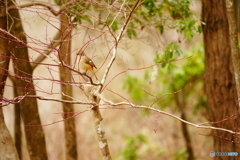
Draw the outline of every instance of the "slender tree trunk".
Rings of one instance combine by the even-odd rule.
[[[188,155],[187,160],[195,160],[193,149],[193,148],[190,135],[187,126],[187,124],[183,122],[180,122],[181,124],[182,129],[181,129],[185,142],[187,150]],[[182,90],[181,92],[174,94],[174,96],[175,102],[180,111],[181,117],[183,120],[187,120],[186,113],[185,109],[186,110],[185,106],[186,106],[185,100],[185,96],[184,92],[186,91]],[[173,88],[174,91],[178,90],[177,89],[175,84],[173,80],[172,71],[172,70],[170,71],[171,79],[170,77],[171,84]]]
[[[19,159],[17,153],[13,140],[8,130],[4,121],[4,117],[2,109],[4,103],[1,103],[0,110],[0,159],[3,160],[17,160]],[[3,102],[3,96],[5,85],[6,79],[8,74],[8,70],[10,58],[10,53],[8,49],[8,43],[7,36],[1,32],[0,33],[0,81],[1,85],[0,86],[0,102]],[[6,30],[7,30],[7,21],[6,8],[6,4],[4,1],[0,1],[0,28]]]
[[[229,28],[228,21],[226,13],[226,9],[225,0],[202,0],[202,21],[206,24],[203,27],[203,33],[205,49],[205,73],[209,75],[205,79],[205,89],[207,97],[207,101],[209,109],[209,115],[210,121],[219,123],[214,123],[213,126],[218,127],[224,128],[232,130],[236,130],[237,125],[234,120],[230,120],[222,122],[219,122],[228,117],[234,114],[237,115],[239,112],[237,105],[236,107],[237,93],[236,86],[233,69],[231,57],[231,49],[229,35]],[[214,139],[214,152],[231,152],[235,151],[240,153],[239,145],[230,141],[238,141],[239,141],[236,136],[229,133],[216,130],[212,130],[212,135],[217,136]],[[215,160],[232,159],[237,159],[240,157],[215,156]],[[229,141],[227,141],[222,138],[227,138]]]
[[[188,154],[188,156],[187,160],[195,160],[192,144],[189,132],[187,126],[187,124],[183,122],[181,122],[182,132],[185,142]],[[186,119],[185,108],[184,108],[186,105],[184,99],[185,98],[184,95],[184,89],[182,92],[178,93],[175,95],[175,99],[176,103],[179,108],[181,113],[181,118],[184,120],[188,120]]]
[[[73,114],[74,110],[73,108],[73,104],[69,103],[63,103],[63,111],[65,112],[64,117],[65,119],[69,119],[64,121],[65,129],[65,137],[66,159],[69,160],[76,160],[77,158],[77,145],[76,134],[75,119],[74,117],[70,118]],[[61,14],[60,17],[61,25],[60,23],[61,39],[60,49],[59,47],[60,52],[59,57],[62,62],[68,65],[71,65],[71,55],[70,57],[71,49],[71,32],[73,28],[73,27],[70,23],[70,19],[67,14]],[[71,71],[65,67],[60,67],[60,80],[63,82],[70,82],[72,81],[71,76]],[[65,100],[73,100],[69,97],[73,97],[72,86],[66,84],[62,84],[61,87],[62,92],[67,96],[62,95],[62,99]],[[62,0],[62,5],[64,5],[66,1]]]
[[[48,160],[47,156],[45,140],[43,129],[41,126],[36,127],[30,127],[26,126],[27,124],[40,125],[41,123],[38,111],[36,98],[27,98],[29,99],[24,98],[20,103],[21,113],[23,120],[26,134],[27,146],[31,160]],[[27,94],[32,95],[36,95],[32,78],[33,71],[31,66],[29,62],[28,51],[27,47],[22,47],[22,44],[12,39],[9,44],[13,59],[14,71],[17,76],[22,77],[16,80],[17,90],[17,96],[23,96]],[[16,37],[26,43],[26,37],[24,33],[19,14],[18,10],[10,10],[9,13],[9,20],[8,24],[10,29],[11,27],[10,33]],[[9,1],[8,5],[13,5],[13,1]]]

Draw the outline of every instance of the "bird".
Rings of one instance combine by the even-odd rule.
[[[81,70],[85,70],[85,73],[89,70],[95,77],[97,81],[98,79],[93,69],[96,68],[97,70],[97,68],[93,62],[84,52],[81,52],[77,54],[81,56],[80,57],[79,67]]]

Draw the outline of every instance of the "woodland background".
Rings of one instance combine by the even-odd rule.
[[[75,70],[79,71],[77,54],[81,49],[92,59],[98,68],[96,72],[98,79],[103,79],[112,57],[116,54],[116,58],[112,64],[103,85],[103,91],[97,95],[101,100],[98,106],[103,118],[103,123],[110,153],[112,159],[121,160],[153,160],[163,159],[182,160],[189,159],[193,160],[210,159],[210,151],[222,152],[239,151],[238,128],[238,107],[237,84],[234,78],[234,72],[236,76],[237,68],[233,68],[231,56],[231,36],[229,32],[228,11],[223,0],[216,1],[210,0],[164,0],[160,1],[150,0],[141,1],[125,0],[120,0],[56,1],[34,1],[23,0],[19,1],[1,1],[1,9],[6,12],[7,27],[4,32],[1,28],[1,38],[9,40],[10,56],[0,56],[10,60],[8,72],[0,75],[9,75],[5,83],[1,83],[4,87],[4,92],[1,100],[5,123],[15,143],[19,158],[24,160],[39,159],[39,155],[47,156],[49,160],[62,160],[67,159],[92,160],[101,159],[104,154],[99,147],[98,137],[94,128],[92,112],[92,103],[85,95],[84,91],[80,89],[78,85],[85,85],[89,83],[88,77],[95,85],[99,82],[95,79],[73,71],[61,63],[56,62],[64,61]],[[21,49],[27,49],[30,64],[33,69],[32,80],[37,96],[31,98],[32,93],[27,88],[32,85],[28,80],[29,75],[18,66],[23,60],[18,61],[22,54],[16,52]],[[36,98],[38,104],[32,106],[38,107],[41,123],[29,118],[32,112],[23,112],[29,109],[27,104],[22,105],[24,100],[29,101]],[[176,119],[172,115],[179,117],[194,124],[223,128],[233,131],[233,133],[191,126]],[[44,132],[45,145],[38,145],[41,149],[34,151],[28,141],[41,141],[41,137],[34,139],[40,133],[35,128],[42,128]],[[144,106],[170,113],[170,117],[150,109],[142,108],[137,108],[137,106]],[[136,106],[126,105],[112,105],[103,99],[108,100],[116,104],[121,102],[132,103]],[[24,31],[15,30],[14,26],[19,20],[22,24]],[[68,89],[64,90],[64,86],[72,87],[72,95],[64,96]],[[18,81],[28,82],[23,88],[17,85]],[[16,118],[20,112],[26,117],[21,120]],[[19,10],[20,18],[12,13]],[[238,14],[238,3],[235,2],[235,10]],[[220,157],[224,159],[233,159],[237,157]],[[45,58],[41,61],[37,61],[40,55]],[[26,136],[27,132],[31,132],[33,136]],[[235,26],[239,22],[237,15]],[[13,89],[23,90],[22,93]],[[62,109],[65,103],[67,109]],[[63,79],[70,75],[70,79]],[[7,3],[8,8],[3,9]],[[22,38],[26,36],[27,42]],[[137,8],[133,10],[135,3]],[[71,129],[76,127],[76,131]],[[18,53],[20,57],[16,58]],[[45,54],[49,51],[49,55]],[[68,126],[67,130],[64,126]]]

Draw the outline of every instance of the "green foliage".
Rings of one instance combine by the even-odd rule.
[[[193,0],[181,0],[177,1],[173,0],[165,0],[159,5],[162,5],[161,9],[162,8],[166,8],[171,16],[175,21],[173,23],[172,28],[176,28],[178,32],[183,33],[185,38],[186,38],[189,40],[191,40],[194,34],[197,33],[201,33],[201,25],[196,23],[200,22],[191,12],[189,8],[190,5]]]
[[[176,155],[172,160],[186,160],[187,158],[187,151],[184,149],[180,150],[179,150]]]
[[[113,22],[112,20],[112,23],[111,27],[114,32],[118,30],[118,26],[119,22],[114,20]]]
[[[135,30],[131,29],[127,29],[127,34],[129,38],[132,38],[137,36],[137,34]]]
[[[130,22],[129,26],[127,30],[127,34],[129,38],[132,38],[137,36],[136,29],[135,31],[136,28],[133,22]]]
[[[147,87],[141,80],[136,77],[130,76],[132,75],[127,75],[123,87],[125,89],[130,93],[132,99],[138,102],[140,102],[146,94],[142,91],[139,89],[142,87]]]
[[[181,89],[181,88],[185,87],[186,84],[190,82],[194,82],[200,78],[203,74],[204,69],[203,54],[204,53],[202,44],[197,44],[199,45],[194,46],[190,52],[186,52],[185,55],[185,56],[189,56],[193,55],[193,57],[183,61],[180,68],[175,65],[170,65],[169,68],[166,68],[167,72],[172,74],[172,78],[177,90]],[[173,87],[171,90],[174,91]]]
[[[121,159],[126,160],[136,160],[138,159],[138,155],[137,152],[139,148],[140,148],[142,144],[146,143],[146,138],[142,135],[138,135],[135,137],[127,137],[125,140],[125,149],[124,147],[121,151],[122,156]]]
[[[152,17],[156,15],[157,6],[155,5],[156,1],[157,0],[145,0],[142,4],[147,10],[147,15],[150,17]]]
[[[238,38],[238,47],[240,50],[240,40]]]
[[[137,15],[139,15],[139,19],[143,19],[138,21],[141,21],[143,25],[144,24],[141,20],[145,20],[148,25],[152,22],[156,23],[158,20],[158,23],[154,26],[160,31],[161,35],[164,31],[164,26],[168,26],[177,30],[177,32],[182,33],[183,33],[184,37],[190,40],[192,39],[195,33],[201,33],[201,25],[200,20],[195,17],[190,10],[189,7],[194,0],[163,0],[160,4],[155,0],[147,0],[143,2],[142,6],[141,11],[136,12]],[[154,19],[156,21],[151,21]]]
[[[175,44],[171,44],[166,50],[168,50],[168,52],[162,54],[157,54],[154,60],[157,63],[164,62],[164,59],[167,63],[167,59],[172,57],[172,55],[181,55],[185,57],[190,57],[186,59],[173,62],[168,62],[166,66],[159,68],[157,76],[154,82],[149,85],[149,78],[154,71],[150,69],[146,72],[144,78],[139,78],[139,79],[135,77],[130,75],[126,76],[127,78],[125,79],[124,88],[127,89],[130,94],[132,99],[138,102],[144,102],[148,101],[152,102],[154,100],[155,96],[160,97],[166,94],[173,93],[184,88],[185,87],[190,84],[193,84],[190,89],[184,89],[184,96],[185,100],[189,99],[191,102],[191,106],[197,106],[194,109],[195,113],[199,108],[202,108],[202,106],[206,106],[206,99],[200,92],[203,88],[203,84],[200,80],[204,73],[203,51],[203,45],[199,44],[195,45],[190,51],[182,53],[183,52],[177,51],[173,51],[173,48],[176,48]],[[175,98],[176,94],[171,94],[164,97],[164,100],[158,101],[157,104],[162,108],[166,106],[174,106]],[[153,95],[148,94],[142,91],[145,90]],[[195,82],[199,81],[198,83],[194,84]],[[178,52],[174,54],[173,52]],[[164,55],[168,53],[169,55]]]
[[[60,5],[60,0],[54,0],[55,4]]]
[[[189,11],[189,7],[190,5],[192,0],[178,0],[180,1],[172,0],[164,0],[162,4],[159,5],[165,5],[165,7],[167,7],[170,14],[174,19],[180,19],[187,18],[191,17],[192,14],[190,10]]]
[[[161,23],[160,23],[156,25],[156,27],[160,32],[162,35],[164,31],[164,25]]]
[[[155,59],[154,60],[155,63],[162,63],[162,67],[165,67],[168,63],[170,61],[176,59],[172,57],[179,56],[183,53],[182,52],[179,48],[179,43],[177,43],[171,42],[173,43],[169,43],[167,47],[166,45],[165,51],[161,54],[157,54]]]
[[[198,25],[199,20],[193,15],[189,8],[193,0],[164,0],[160,2],[156,0],[144,0],[141,4],[135,11],[130,20],[130,22],[126,29],[126,34],[129,38],[133,38],[138,36],[138,31],[152,26],[159,30],[162,35],[166,26],[176,29],[178,32],[183,33],[184,37],[191,41],[194,34],[201,32],[201,25]],[[109,1],[96,1],[91,3],[88,1],[83,1],[69,4],[66,8],[70,8],[67,12],[69,16],[73,17],[76,22],[81,24],[90,25],[94,24],[94,28],[95,27],[102,30],[109,25],[113,32],[115,32],[122,28],[136,0],[129,0],[128,3],[123,4],[123,2],[114,3],[114,7],[110,5]],[[60,4],[59,0],[55,0],[55,3],[59,5]],[[121,8],[121,11],[118,11],[117,8]]]
[[[204,53],[203,46],[202,44],[197,44],[189,51],[182,54],[186,57],[191,56],[190,58],[176,62],[174,62],[170,63],[167,67],[163,68],[160,69],[159,72],[158,76],[161,77],[162,82],[165,86],[162,90],[162,94],[164,94],[173,93],[182,89],[190,84],[192,84],[191,88],[187,89],[184,90],[184,96],[185,100],[189,99],[191,101],[193,96],[194,98],[195,103],[191,102],[193,107],[195,108],[195,113],[200,107],[205,106],[206,102],[206,98],[202,95],[201,95],[199,91],[203,89],[203,85],[202,81],[198,82],[197,84],[193,84],[199,80],[200,80],[204,73],[204,69],[203,54]],[[164,100],[165,100],[165,103],[169,104],[175,101],[174,96],[176,96],[176,94],[172,94],[171,96],[167,96]]]
[[[84,23],[82,22],[85,21],[89,23],[91,23],[91,21],[89,15],[83,15],[81,16],[77,16],[74,20],[74,22],[76,22],[80,24]]]
[[[182,19],[176,20],[175,23],[177,27],[178,25],[177,31],[184,34],[184,37],[188,39],[190,41],[193,37],[195,33],[201,33],[202,31],[201,25],[197,25],[196,27],[196,22],[197,24],[198,20],[193,18],[193,19],[186,20],[185,18],[184,20]]]

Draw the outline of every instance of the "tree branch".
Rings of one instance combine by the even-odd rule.
[[[116,40],[113,51],[113,55],[107,67],[101,82],[101,84],[105,84],[103,83],[107,80],[106,79],[111,67],[115,60],[117,52],[117,48],[118,44],[120,41],[124,31],[125,31],[126,28],[133,13],[136,9],[140,1],[141,0],[137,0],[134,5],[126,21],[119,34],[116,38],[114,37]],[[102,89],[102,87],[100,87],[99,90],[100,92]],[[120,9],[124,6],[122,5]]]

